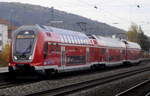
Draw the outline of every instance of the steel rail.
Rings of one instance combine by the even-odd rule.
[[[150,92],[149,92],[144,96],[150,96]]]
[[[8,73],[1,73],[0,76],[0,89],[8,88],[11,87],[23,85],[33,83],[40,81],[39,79],[13,79],[8,76]]]
[[[139,69],[126,72],[120,73],[115,75],[107,76],[109,77],[100,78],[92,80],[81,82],[69,85],[67,85],[65,86],[52,89],[43,91],[41,92],[32,93],[27,95],[28,96],[39,96],[43,95],[46,96],[44,95],[53,96],[62,96],[76,92],[87,89],[89,89],[96,86],[101,85],[112,82],[113,81],[119,80],[130,76],[136,75],[140,73],[147,72],[145,71],[150,71],[150,67],[145,67],[147,68],[143,68]]]
[[[132,87],[131,87],[128,89],[115,95],[116,96],[131,96],[132,95],[133,96],[134,93],[134,96],[139,96],[138,95],[138,92],[139,94],[138,90],[141,90],[140,93],[143,89],[143,88],[149,84],[150,86],[150,79],[148,80],[146,80]],[[141,92],[140,94],[142,94]],[[147,94],[146,96],[148,96]],[[146,89],[144,89],[144,90],[145,90]],[[143,94],[144,94],[144,93],[143,92]],[[137,94],[137,95],[136,95],[136,94]]]
[[[11,81],[9,82],[5,81],[1,83],[0,84],[0,89],[8,88],[18,86],[29,84],[34,83],[39,81]]]

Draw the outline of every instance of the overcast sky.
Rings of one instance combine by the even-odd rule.
[[[135,24],[141,25],[146,35],[150,36],[150,0],[0,0],[0,1],[5,2],[18,2],[32,4],[39,5],[47,7],[52,7],[52,6],[56,9],[72,13],[80,15],[88,18],[102,22],[121,28],[125,30],[128,30],[132,22],[137,23]]]

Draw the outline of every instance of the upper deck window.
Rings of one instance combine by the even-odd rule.
[[[64,38],[66,44],[68,41],[68,39],[66,35],[63,36]]]
[[[69,35],[65,35],[67,36],[68,43],[71,43],[71,40]]]
[[[63,42],[64,44],[65,40],[63,36],[62,34],[61,36],[61,42]]]
[[[73,36],[71,35],[70,37],[72,41],[72,43],[75,43]]]

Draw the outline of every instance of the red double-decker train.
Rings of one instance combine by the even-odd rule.
[[[22,71],[30,72],[33,71],[40,71],[49,74],[47,73],[63,72],[86,69],[92,68],[93,69],[101,67],[118,65],[132,63],[136,63],[140,62],[141,56],[141,49],[139,45],[135,43],[127,41],[123,41],[116,39],[94,35],[87,35],[83,33],[69,30],[67,30],[53,27],[49,26],[32,25],[28,26],[23,26],[17,29],[14,33],[12,37],[9,68],[9,72]]]

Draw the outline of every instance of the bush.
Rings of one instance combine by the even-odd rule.
[[[0,67],[5,66],[7,66],[9,61],[9,57],[10,49],[10,45],[8,44],[6,44],[3,49],[0,55]]]

